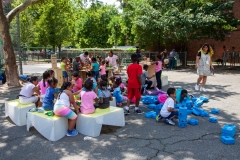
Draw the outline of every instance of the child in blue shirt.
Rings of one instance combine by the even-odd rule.
[[[48,81],[49,87],[47,88],[45,96],[43,102],[42,106],[44,110],[48,111],[53,110],[54,104],[54,97],[57,98],[57,94],[55,90],[55,89],[57,86],[58,81],[57,79],[53,77],[54,78],[49,79]]]
[[[92,58],[92,70],[94,73],[94,77],[96,81],[98,81],[99,73],[99,65],[96,60],[96,58]]]
[[[113,97],[117,98],[116,99],[116,105],[120,107],[121,107],[124,102],[127,102],[128,98],[127,97],[122,95],[121,92],[121,88],[120,87],[121,81],[115,81],[114,85],[113,86],[114,90],[113,93]]]

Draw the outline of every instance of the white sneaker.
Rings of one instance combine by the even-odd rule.
[[[201,86],[200,91],[206,92],[207,91],[203,86],[202,88]]]
[[[195,86],[195,90],[198,91],[199,91],[199,85],[196,84]]]

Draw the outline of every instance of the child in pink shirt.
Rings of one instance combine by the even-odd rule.
[[[97,104],[98,99],[96,93],[93,91],[92,90],[93,83],[92,80],[88,79],[87,81],[86,79],[84,86],[86,89],[86,91],[81,91],[80,95],[81,99],[81,107],[80,109],[81,113],[86,114],[90,114],[94,113],[95,109],[94,104],[94,99]]]
[[[106,64],[104,60],[103,60],[101,65],[100,68],[100,72],[101,78],[103,81],[106,77]]]
[[[77,73],[76,71],[72,73],[72,80],[73,88],[73,92],[76,92],[82,89],[82,79],[80,78],[79,77],[78,71]]]
[[[44,96],[45,98],[46,91],[49,86],[48,82],[47,82],[50,77],[50,75],[48,71],[45,71],[43,74],[42,78],[43,76],[43,78],[38,84],[39,89],[41,94],[40,97],[40,102],[43,102]]]
[[[152,63],[152,64],[156,64],[155,69],[156,76],[157,86],[158,89],[162,89],[161,79],[162,69],[162,61],[161,60],[162,58],[160,54],[158,55],[157,56],[157,61]]]

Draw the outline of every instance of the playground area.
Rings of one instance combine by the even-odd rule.
[[[238,86],[239,80],[239,72],[234,70],[224,70],[216,68],[214,76],[209,76],[206,87],[209,92],[198,92],[193,89],[197,79],[196,70],[192,69],[183,69],[171,71],[163,70],[163,74],[168,76],[169,85],[163,87],[164,92],[169,87],[184,88],[197,97],[204,96],[209,98],[209,102],[203,104],[202,108],[208,112],[212,108],[218,108],[219,114],[213,116],[218,118],[218,123],[210,123],[207,117],[202,117],[191,114],[187,118],[194,118],[198,120],[199,124],[195,126],[187,125],[186,128],[181,128],[176,125],[172,126],[162,122],[157,122],[153,119],[144,118],[144,115],[138,115],[133,113],[133,109],[129,109],[131,114],[125,117],[125,126],[121,127],[103,126],[100,136],[95,138],[91,138],[88,140],[84,140],[85,135],[80,134],[73,138],[65,137],[55,142],[49,141],[41,135],[38,131],[33,128],[28,132],[26,126],[18,127],[8,118],[6,119],[4,115],[4,102],[15,99],[20,91],[14,91],[0,94],[0,122],[0,137],[1,141],[0,146],[0,157],[3,159],[16,159],[17,156],[20,159],[73,159],[77,158],[86,159],[239,159],[240,155],[239,151],[240,135],[240,115],[238,102],[240,94]],[[220,140],[222,126],[228,123],[235,125],[237,128],[234,145],[225,145]],[[152,110],[148,106],[141,103],[140,109],[146,113]],[[127,78],[125,74],[122,74],[123,80]],[[40,73],[41,67],[38,68]]]

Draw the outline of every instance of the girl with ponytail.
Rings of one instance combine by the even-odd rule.
[[[32,77],[30,77],[26,80],[29,82],[25,84],[22,88],[19,95],[19,100],[21,104],[24,104],[35,103],[37,108],[39,105],[39,101],[40,97],[39,99],[40,92],[38,86],[37,88],[38,82],[38,77],[34,76]],[[37,96],[34,95],[34,93],[37,93]]]
[[[66,135],[69,136],[76,136],[78,133],[74,128],[75,125],[77,120],[77,115],[79,112],[79,108],[75,102],[74,97],[72,91],[72,86],[71,82],[64,82],[60,90],[60,92],[57,98],[57,100],[54,106],[53,112],[54,110],[55,115],[67,118],[68,120],[68,130]],[[73,104],[74,109],[75,107],[75,112],[70,109],[70,104]]]

